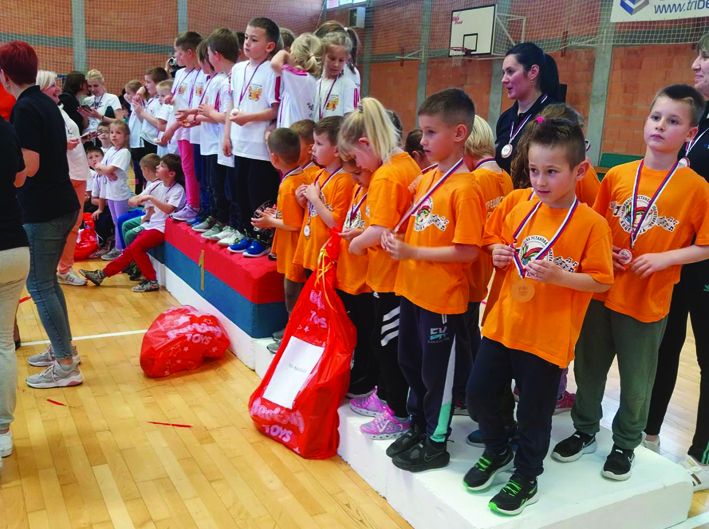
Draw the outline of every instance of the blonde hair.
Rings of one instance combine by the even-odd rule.
[[[97,80],[101,82],[102,83],[104,83],[104,78],[102,74],[99,70],[96,69],[92,69],[87,72],[86,77],[87,80]]]
[[[137,94],[139,89],[143,86],[141,82],[138,80],[134,79],[126,83],[127,84],[123,87],[128,91],[129,90]]]
[[[328,48],[336,46],[340,46],[345,48],[348,53],[351,54],[353,46],[352,41],[348,35],[344,32],[337,31],[326,34],[322,39],[322,52],[323,54],[327,53]]]
[[[38,70],[36,78],[36,83],[40,89],[40,90],[44,90],[52,85],[56,83],[57,73],[52,71],[44,70]]]
[[[290,54],[295,64],[299,67],[307,71],[312,75],[316,77],[320,75],[321,67],[322,45],[321,40],[312,33],[302,33],[294,40],[290,47]]]
[[[120,148],[126,148],[131,144],[129,139],[130,135],[130,130],[126,122],[122,120],[116,120],[111,122],[109,126],[109,132],[111,128],[120,128],[125,135],[125,143]]]
[[[471,132],[466,141],[465,146],[466,153],[476,158],[481,158],[487,156],[494,156],[495,152],[495,140],[493,132],[487,121],[476,114]]]
[[[338,151],[346,156],[350,156],[359,139],[363,137],[367,137],[373,151],[382,162],[387,161],[393,151],[399,147],[399,139],[398,134],[384,106],[376,98],[366,97],[361,100],[360,105],[355,111],[347,115],[340,129],[338,140]]]
[[[166,80],[160,81],[156,86],[156,90],[166,89],[171,90],[173,85],[173,81],[172,79],[168,79]]]

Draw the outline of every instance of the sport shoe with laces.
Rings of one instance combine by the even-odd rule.
[[[28,364],[35,367],[46,367],[51,365],[56,361],[51,343],[46,350],[40,353],[28,357],[27,360]],[[75,364],[80,364],[81,360],[75,345],[72,345],[72,358]]]
[[[243,253],[249,248],[252,243],[252,241],[246,237],[242,237],[242,238],[238,240],[233,244],[228,247],[228,250],[233,253]]]
[[[57,279],[60,284],[68,285],[73,286],[85,286],[87,283],[86,279],[80,276],[71,268],[67,273],[63,274],[61,273],[57,273]]]
[[[375,417],[381,413],[386,409],[386,404],[377,397],[376,387],[375,390],[364,396],[354,398],[350,400],[349,405],[351,410],[356,413],[364,416]]]
[[[211,217],[209,217],[192,226],[192,230],[194,231],[203,233],[208,231],[214,225],[216,221]]]
[[[0,458],[8,457],[12,454],[13,450],[13,441],[12,434],[9,430],[4,433],[0,433]]]
[[[102,260],[107,261],[111,261],[117,259],[122,253],[122,251],[117,248],[114,247],[110,252],[106,253],[100,257]]]
[[[228,234],[218,240],[217,243],[220,246],[227,247],[231,246],[245,238],[237,229],[230,228]]]
[[[250,244],[243,253],[244,257],[253,258],[260,257],[267,254],[270,250],[270,247],[265,245],[257,240],[252,240]]]
[[[686,459],[686,460],[682,462],[682,466],[688,471],[693,483],[693,491],[696,492],[709,489],[709,464],[702,464],[689,454]]]
[[[400,419],[394,416],[389,407],[385,405],[384,411],[379,414],[372,420],[360,426],[360,431],[369,438],[375,440],[382,440],[393,439],[398,437],[410,429],[410,423],[408,419]]]
[[[103,270],[89,270],[81,269],[80,274],[97,286],[100,286],[103,281],[106,277]]]
[[[412,423],[410,429],[399,437],[391,444],[386,448],[386,455],[392,458],[409,450],[425,438],[425,433],[421,427],[414,423]]]
[[[596,442],[595,435],[590,435],[577,431],[574,434],[556,444],[551,455],[552,459],[561,462],[572,462],[577,460],[583,455],[595,452],[597,447]]]
[[[496,454],[490,450],[485,450],[483,454],[474,465],[468,470],[463,479],[464,484],[468,491],[475,492],[484,490],[491,486],[499,473],[509,470],[513,467],[514,453],[508,446],[503,454]]]
[[[83,378],[79,370],[77,363],[74,363],[66,369],[57,362],[54,363],[41,372],[27,377],[26,380],[27,385],[33,388],[44,389],[75,386],[83,383]]]
[[[218,237],[215,237],[219,234],[224,230],[224,226],[219,223],[215,223],[212,227],[201,234],[201,237],[210,240],[218,240]]]
[[[185,205],[183,208],[176,212],[171,215],[172,219],[179,222],[190,222],[194,220],[197,216],[198,212],[189,205]]]
[[[601,473],[603,477],[614,480],[621,481],[627,480],[631,475],[631,471],[634,458],[634,451],[630,449],[623,449],[614,444],[610,453],[607,458]]]
[[[520,514],[526,506],[536,503],[538,501],[537,490],[537,480],[523,477],[519,474],[515,473],[501,490],[489,501],[488,506],[493,512],[504,515],[510,516]]]
[[[643,438],[641,442],[642,446],[650,450],[660,454],[660,449],[661,443],[659,435],[653,440],[649,440],[646,435],[643,435]]]
[[[439,443],[434,442],[427,436],[408,450],[397,455],[392,458],[393,464],[398,468],[411,472],[418,472],[435,469],[442,468],[448,465],[450,460],[450,455],[446,448],[446,442]]]
[[[555,415],[569,411],[572,409],[576,399],[576,395],[565,390],[562,395],[557,401],[554,412]]]
[[[144,280],[139,284],[135,286],[130,289],[134,292],[138,293],[158,291],[160,289],[159,284],[156,280]]]

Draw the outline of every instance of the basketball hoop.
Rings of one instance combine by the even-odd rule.
[[[465,47],[451,47],[449,56],[453,57],[456,56],[460,56],[471,57],[475,54],[475,50]]]

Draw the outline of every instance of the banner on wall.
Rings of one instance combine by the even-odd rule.
[[[611,22],[618,23],[654,21],[673,20],[690,18],[709,17],[709,0],[613,0],[611,16]]]

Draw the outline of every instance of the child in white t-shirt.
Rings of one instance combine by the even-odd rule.
[[[260,206],[275,203],[279,184],[279,174],[271,164],[265,138],[269,125],[277,117],[278,99],[276,76],[269,64],[270,58],[277,49],[280,33],[277,24],[268,18],[260,17],[250,20],[245,32],[244,52],[249,60],[235,65],[232,70],[231,80],[232,94],[232,107],[225,128],[225,154],[234,150],[236,170],[234,176],[229,179],[231,198],[239,204],[240,217],[238,225],[234,227],[244,236],[229,247],[230,251],[244,254],[248,257],[255,257],[267,254],[270,247],[270,241],[266,239],[264,230],[255,231],[250,221]]]
[[[343,116],[353,111],[359,103],[359,93],[355,84],[351,78],[343,74],[348,59],[352,49],[352,42],[345,32],[330,32],[322,38],[323,60],[323,67],[322,76],[316,87],[315,107],[312,119],[316,122],[327,116]]]
[[[144,105],[135,107],[138,115],[142,122],[141,133],[146,154],[157,153],[158,144],[158,137],[161,131],[159,121],[157,117],[158,113],[162,106],[158,92],[158,84],[168,79],[167,72],[161,67],[158,67],[147,70],[144,76],[144,87],[147,100]]]
[[[96,172],[107,177],[106,198],[115,228],[115,235],[116,247],[110,252],[101,258],[105,260],[112,260],[119,256],[124,248],[119,235],[118,218],[129,210],[128,200],[133,194],[128,185],[127,172],[131,163],[131,154],[128,148],[130,133],[127,123],[121,121],[114,121],[110,127],[110,135],[112,146],[105,154],[101,163],[95,166]]]
[[[166,154],[176,154],[178,151],[177,141],[174,136],[168,137],[165,136],[165,131],[176,121],[173,110],[173,106],[166,102],[170,99],[173,82],[170,78],[157,84],[157,92],[160,105],[157,109],[155,117],[158,123],[158,134],[156,139],[157,147],[157,154],[162,157]]]
[[[320,40],[311,33],[303,33],[296,38],[292,44],[290,52],[281,49],[271,60],[271,66],[276,75],[280,75],[282,93],[277,122],[277,128],[288,127],[294,123],[311,117],[315,107],[315,93],[321,71],[322,46]]]
[[[130,105],[131,111],[128,120],[128,125],[130,133],[129,147],[131,154],[132,165],[135,177],[135,192],[140,194],[145,183],[145,179],[140,167],[140,161],[145,154],[144,147],[144,142],[142,138],[142,127],[143,123],[138,113],[137,108],[143,108],[146,102],[144,98],[140,94],[144,92],[142,85],[139,80],[130,80],[124,87],[125,93],[123,97],[126,102]]]

